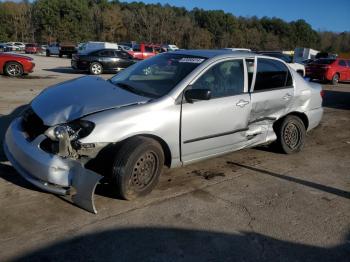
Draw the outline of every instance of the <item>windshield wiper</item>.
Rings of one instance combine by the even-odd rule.
[[[121,88],[128,91],[142,96],[151,97],[153,98],[154,96],[151,94],[140,90],[135,88],[132,86],[126,83],[122,82],[117,82],[113,84],[120,86],[119,87]]]

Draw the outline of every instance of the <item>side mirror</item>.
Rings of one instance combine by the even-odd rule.
[[[209,100],[211,97],[211,91],[208,89],[188,89],[190,90],[186,90],[184,95],[187,102],[192,103],[193,103],[193,100]]]

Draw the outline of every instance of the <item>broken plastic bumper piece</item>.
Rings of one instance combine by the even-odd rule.
[[[68,195],[74,191],[74,193],[71,197],[72,202],[78,206],[93,213],[97,213],[94,202],[94,192],[102,176],[90,170],[84,168],[82,164],[74,159],[64,158],[43,151],[40,147],[41,142],[47,137],[40,135],[32,141],[28,141],[26,134],[22,129],[21,124],[21,119],[17,118],[11,124],[6,133],[4,148],[5,154],[12,165],[27,181],[41,189],[48,192],[60,195]]]

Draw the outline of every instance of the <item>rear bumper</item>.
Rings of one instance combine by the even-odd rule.
[[[308,131],[318,126],[320,123],[322,119],[323,115],[323,108],[321,107],[319,108],[313,109],[305,112],[309,121],[309,123],[307,131]]]
[[[21,118],[16,118],[11,124],[6,133],[4,147],[5,154],[12,165],[24,179],[41,189],[48,192],[61,195],[69,194],[71,186],[78,192],[72,198],[73,202],[79,206],[89,211],[97,213],[93,201],[93,196],[95,188],[98,182],[103,177],[92,171],[85,169],[81,163],[75,160],[69,158],[65,159],[55,155],[47,153],[40,148],[40,144],[46,137],[42,134],[29,143],[26,133],[22,130],[21,123]]]

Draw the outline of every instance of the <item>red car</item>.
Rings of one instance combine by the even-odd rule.
[[[0,53],[0,74],[5,74],[11,77],[17,77],[32,72],[35,65],[32,58],[26,56],[8,53]]]
[[[314,79],[331,81],[333,85],[336,84],[340,81],[350,81],[350,60],[342,59],[340,58],[336,59],[328,58],[323,58],[315,61],[305,66],[306,72],[306,77],[310,77],[310,80]]]
[[[152,57],[156,55],[156,52],[154,46],[150,45],[146,45],[142,43],[143,44],[136,45],[133,47],[133,51],[128,51],[129,54],[135,59],[144,60],[144,59]]]
[[[33,44],[26,44],[25,47],[25,53],[28,54],[35,54],[39,52],[40,51],[40,47],[36,44],[32,43]]]

